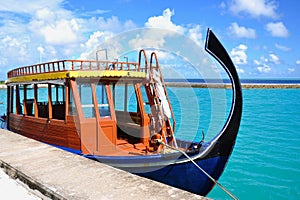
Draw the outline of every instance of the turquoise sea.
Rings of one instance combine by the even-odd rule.
[[[298,157],[300,152],[300,89],[243,89],[244,103],[242,120],[239,133],[233,153],[224,172],[218,181],[240,199],[268,199],[272,200],[277,199],[300,199],[300,158]],[[214,89],[210,90],[197,88],[190,90],[186,88],[170,88],[169,93],[171,99],[177,122],[177,136],[189,138],[201,139],[201,130],[205,132],[207,140],[217,133],[222,127],[230,108],[231,90]],[[208,197],[214,199],[231,199],[221,189],[215,186],[213,190],[209,193]],[[6,90],[0,90],[0,114],[5,113],[6,107]],[[225,97],[225,101],[220,98]]]

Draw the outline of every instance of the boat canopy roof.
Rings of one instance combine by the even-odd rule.
[[[53,82],[58,81],[63,79],[74,78],[101,78],[101,80],[111,80],[109,81],[117,80],[121,78],[128,80],[141,80],[146,78],[147,66],[141,66],[139,62],[114,62],[106,61],[84,60],[62,60],[58,61],[44,63],[28,66],[17,68],[12,70],[8,72],[8,79],[6,84],[10,85],[24,83],[22,84],[27,84],[39,82]]]

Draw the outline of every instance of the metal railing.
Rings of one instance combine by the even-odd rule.
[[[143,72],[147,73],[147,67],[148,63],[144,50],[140,50],[139,55],[139,62],[131,62],[107,61],[85,60],[62,60],[56,61],[37,64],[29,66],[26,66],[14,69],[8,72],[8,78],[18,77],[21,76],[39,74],[55,72],[71,71],[82,70],[111,70],[132,71]],[[143,55],[145,58],[145,64],[141,67],[141,58]]]

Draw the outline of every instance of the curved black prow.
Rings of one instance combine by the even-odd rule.
[[[230,155],[234,146],[240,125],[242,112],[242,90],[238,74],[234,65],[226,50],[225,49],[214,34],[209,28],[207,34],[205,49],[208,53],[212,55],[222,66],[226,71],[229,76],[232,83],[233,96],[231,109],[230,114],[224,126],[221,131],[212,141],[213,148],[207,155],[207,157],[213,157],[217,155],[226,156]]]

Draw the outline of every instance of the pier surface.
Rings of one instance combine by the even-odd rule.
[[[0,129],[0,167],[13,178],[18,179],[27,184],[30,188],[38,190],[46,196],[52,199],[70,199],[74,200],[79,199],[133,199],[137,200],[141,199],[153,200],[160,199],[208,199],[204,197],[141,177],[106,165],[59,149],[37,141],[19,135],[6,130]]]

